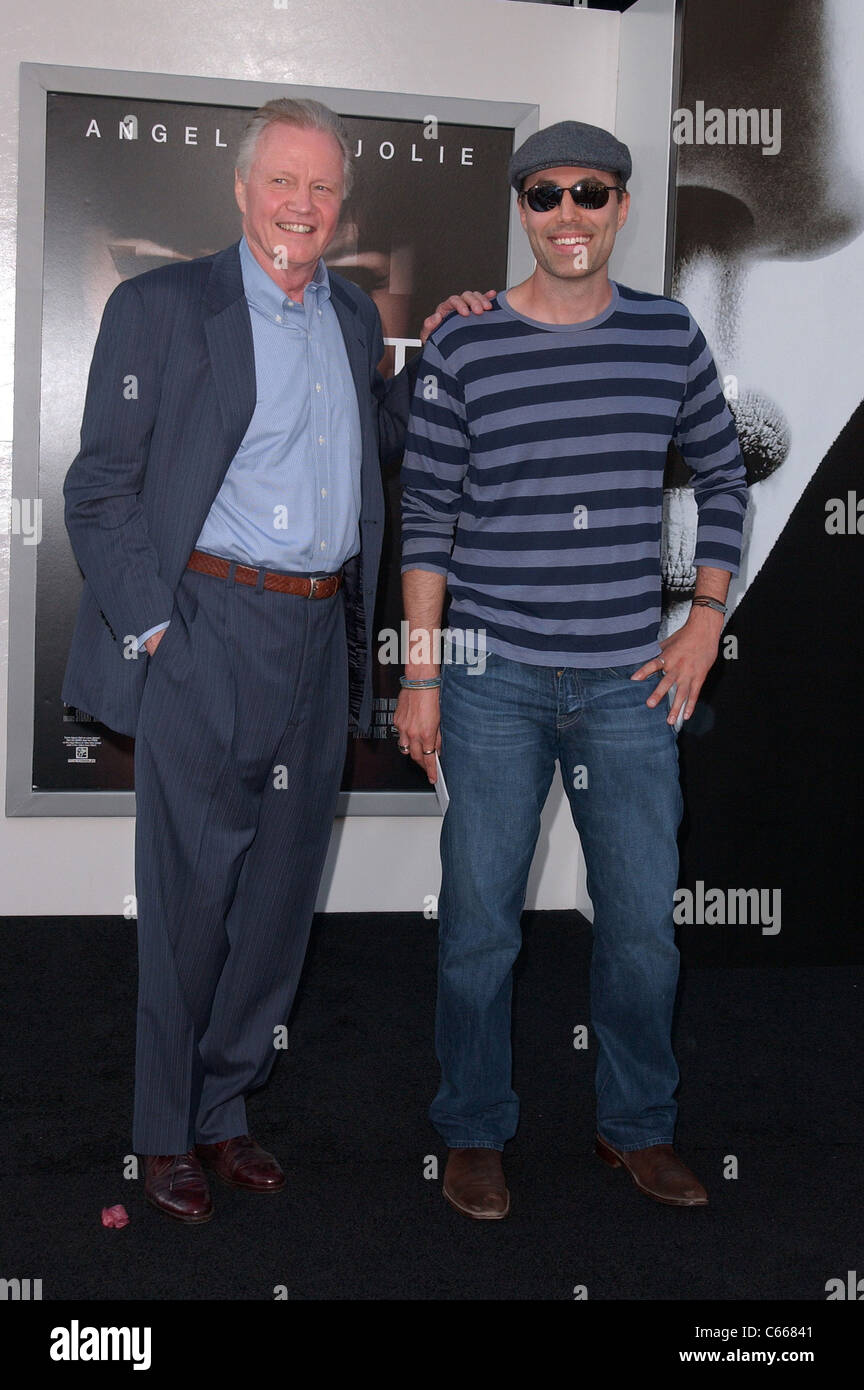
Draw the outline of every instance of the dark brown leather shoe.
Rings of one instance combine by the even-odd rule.
[[[442,1191],[447,1201],[459,1211],[475,1219],[482,1220],[502,1219],[508,1215],[510,1207],[510,1196],[505,1184],[501,1154],[498,1150],[485,1148],[457,1148],[449,1150]]]
[[[661,1203],[676,1206],[705,1206],[708,1202],[707,1193],[695,1176],[678,1158],[671,1145],[657,1145],[630,1151],[618,1151],[597,1135],[595,1147],[595,1154],[611,1167],[623,1166],[629,1173],[638,1189],[646,1195]]]
[[[193,1151],[180,1155],[145,1155],[145,1199],[169,1216],[190,1224],[201,1223],[210,1219],[214,1214],[208,1183],[199,1161]]]
[[[196,1152],[204,1167],[210,1169],[229,1185],[256,1192],[276,1192],[285,1185],[285,1176],[277,1160],[248,1135],[242,1135],[214,1144],[196,1144]]]

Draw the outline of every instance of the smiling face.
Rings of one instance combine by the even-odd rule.
[[[277,283],[300,288],[311,279],[321,255],[332,239],[338,225],[343,187],[343,156],[339,144],[329,132],[276,122],[265,129],[258,141],[247,180],[235,174],[235,193],[243,218],[243,230],[255,259]]]
[[[613,247],[617,233],[627,217],[630,195],[611,192],[605,206],[597,211],[577,206],[569,192],[565,192],[560,205],[547,212],[534,212],[523,198],[518,202],[520,216],[540,273],[558,280],[581,280],[600,272],[604,279],[608,278],[605,268]],[[557,185],[566,189],[584,179],[596,179],[610,187],[617,182],[617,176],[609,172],[581,167],[556,167],[539,171],[525,178],[523,188],[527,189],[537,184]]]

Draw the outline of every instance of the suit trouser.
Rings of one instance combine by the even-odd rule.
[[[242,585],[186,570],[178,587],[170,625],[149,663],[135,743],[136,829],[135,848],[139,954],[139,984],[133,1148],[140,1153],[181,1153],[197,1142],[213,1143],[247,1132],[244,1096],[265,1081],[276,1057],[274,1032],[288,1017],[297,987],[335,811],[346,748],[348,680],[343,591],[324,599],[306,599]]]

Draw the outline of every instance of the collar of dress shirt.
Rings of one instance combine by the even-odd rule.
[[[244,292],[248,303],[272,319],[280,321],[283,314],[304,306],[286,296],[275,282],[260,265],[252,253],[245,236],[240,240],[240,255]],[[319,259],[312,279],[305,288],[303,295],[312,290],[319,305],[330,296],[330,284],[328,271],[323,259]]]

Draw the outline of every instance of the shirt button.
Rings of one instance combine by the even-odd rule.
[[[326,498],[327,494],[327,489],[322,487],[321,492],[321,496]]]
[[[281,315],[276,315],[274,320],[278,323],[281,323],[282,319]]]
[[[315,387],[316,391],[320,393],[321,389],[322,391],[322,386],[320,382],[318,382]]]
[[[325,438],[323,435],[319,435],[318,440],[319,445],[323,445],[325,442]]]
[[[322,312],[319,308],[317,311],[318,316],[320,317],[322,316]]]
[[[323,541],[320,544],[320,549],[322,550],[326,549],[326,543],[327,542]]]

